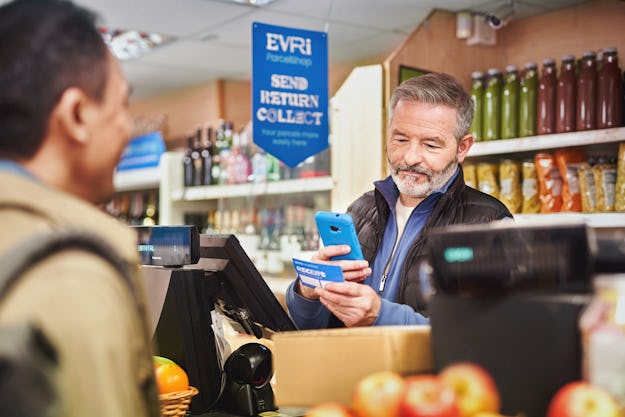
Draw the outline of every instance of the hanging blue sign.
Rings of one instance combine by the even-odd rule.
[[[165,152],[166,148],[161,131],[156,131],[144,135],[133,138],[126,147],[121,157],[117,167],[117,171],[122,171],[134,169],[158,167],[161,155]]]
[[[253,96],[253,137],[256,144],[289,166],[294,167],[308,157],[328,148],[328,72],[327,33],[269,25],[253,22],[252,92]]]

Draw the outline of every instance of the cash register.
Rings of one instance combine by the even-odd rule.
[[[481,364],[492,374],[500,391],[503,414],[544,417],[550,400],[559,387],[570,381],[581,379],[581,347],[578,323],[581,310],[589,303],[592,273],[625,269],[625,253],[608,240],[596,239],[592,229],[582,223],[542,224],[521,224],[509,221],[482,225],[460,225],[432,230],[428,236],[429,261],[422,267],[421,286],[431,289],[428,311],[431,321],[432,350],[436,371],[454,362],[469,361]]]
[[[188,374],[190,384],[199,389],[199,394],[191,400],[189,415],[223,415],[250,416],[276,409],[270,383],[272,370],[271,353],[262,345],[255,343],[245,345],[235,351],[223,363],[215,335],[212,315],[217,311],[232,320],[241,330],[259,338],[271,332],[297,329],[245,252],[234,235],[201,235],[194,226],[151,226],[136,228],[143,267],[142,272],[156,352],[180,364]]]

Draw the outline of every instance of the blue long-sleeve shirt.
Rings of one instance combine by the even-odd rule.
[[[399,195],[397,188],[390,177],[384,180],[375,182],[376,189],[383,195],[390,209],[391,213],[384,232],[382,241],[372,266],[372,273],[362,282],[376,290],[381,298],[381,307],[374,325],[394,325],[425,324],[429,323],[429,319],[416,312],[409,306],[395,302],[400,281],[401,270],[410,247],[420,232],[442,194],[446,192],[450,185],[458,174],[459,168],[442,188],[434,191],[413,210],[408,220],[394,255],[393,250],[398,237],[398,233],[395,208]],[[318,300],[310,300],[296,293],[295,288],[298,283],[296,279],[287,289],[286,300],[292,319],[300,329],[322,328],[327,327],[331,314]],[[388,276],[381,290],[382,277],[388,261],[390,261]]]

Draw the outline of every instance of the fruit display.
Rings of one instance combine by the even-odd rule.
[[[448,365],[437,374],[428,374],[403,377],[394,372],[388,371],[375,372],[364,377],[354,386],[351,408],[336,402],[323,403],[309,409],[305,417],[505,417],[500,413],[501,399],[496,383],[488,371],[479,364],[467,362],[459,362]],[[546,412],[546,417],[619,417],[621,412],[617,403],[605,390],[582,381],[576,381],[563,386],[554,395]]]

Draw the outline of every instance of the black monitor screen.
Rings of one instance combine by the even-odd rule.
[[[295,325],[274,295],[263,278],[234,235],[200,235],[200,259],[197,265],[206,271],[220,272],[220,287],[216,296],[216,307],[228,317],[238,322],[247,333],[262,337],[262,330],[281,331],[297,330]]]

